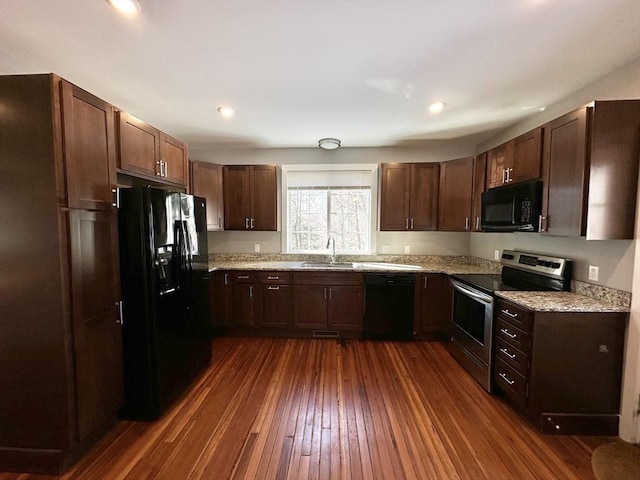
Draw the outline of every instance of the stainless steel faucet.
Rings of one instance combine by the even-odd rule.
[[[330,244],[332,243],[332,247],[330,259],[330,263],[334,264],[336,260],[335,255],[336,257],[335,250],[335,239],[333,236],[329,236],[327,242],[326,248],[330,248]]]

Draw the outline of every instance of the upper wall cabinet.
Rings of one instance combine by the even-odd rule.
[[[191,161],[191,192],[192,194],[206,199],[207,231],[223,230],[223,181],[222,166],[216,164],[205,162]]]
[[[487,168],[488,173],[487,188],[492,188],[514,183],[540,178],[541,152],[541,128],[537,128],[488,151]]]
[[[436,230],[437,226],[438,193],[439,179],[439,163],[390,163],[381,165],[380,231],[397,231],[416,230],[421,231]]]
[[[470,231],[471,227],[472,185],[473,185],[474,157],[469,157],[441,163],[440,168],[438,230],[445,231]]]
[[[543,209],[540,221],[540,231],[558,235],[586,235],[587,239],[630,239],[634,237],[638,168],[640,157],[640,100],[623,101],[598,101],[589,106],[567,114],[543,126]]]
[[[223,167],[224,215],[224,230],[234,230],[277,231],[277,167],[273,165],[254,165],[248,166],[237,165]]]
[[[188,175],[187,148],[185,144],[161,132],[152,126],[125,112],[118,111],[118,168],[124,173],[147,178],[156,182],[177,184],[186,187]]]

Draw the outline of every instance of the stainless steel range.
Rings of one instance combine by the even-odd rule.
[[[532,253],[504,250],[501,257],[502,274],[479,274],[453,275],[450,280],[453,288],[453,299],[452,318],[453,328],[448,348],[455,357],[488,392],[492,390],[492,377],[494,322],[494,295],[496,291],[512,290],[527,291],[569,291],[573,263],[567,259]]]

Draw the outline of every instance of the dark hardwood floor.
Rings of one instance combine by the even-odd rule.
[[[468,376],[440,343],[412,342],[406,343],[296,339],[222,338],[214,340],[212,365],[190,390],[159,421],[152,423],[121,421],[62,478],[67,479],[288,479],[580,479],[594,479],[590,465],[591,451],[612,437],[543,436],[531,428],[502,399],[487,394]],[[0,473],[0,480],[40,480],[57,478],[39,475]]]

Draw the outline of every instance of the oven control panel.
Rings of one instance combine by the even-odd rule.
[[[501,264],[509,267],[532,272],[559,279],[563,279],[571,265],[571,261],[565,258],[555,257],[539,254],[523,252],[508,250],[504,250],[501,259]]]

